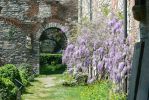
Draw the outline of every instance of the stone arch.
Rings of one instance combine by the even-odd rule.
[[[48,29],[53,27],[61,29],[64,27],[65,27],[65,25],[59,22],[55,21],[52,21],[44,25],[38,30],[34,36],[33,44],[32,48],[34,52],[33,51],[33,56],[34,57],[30,58],[35,60],[32,62],[37,63],[33,66],[35,66],[35,70],[37,73],[38,75],[40,72],[40,63],[39,65],[40,61],[39,57],[40,53],[40,41],[39,43],[40,39],[40,38],[43,32]],[[68,36],[69,32],[67,31],[68,32],[64,32],[67,40]]]
[[[38,32],[36,34],[36,40],[40,40],[39,39],[41,36],[43,31],[44,31],[49,28],[55,27],[56,28],[62,29],[62,28],[66,26],[60,23],[54,22],[52,22],[45,25],[45,26],[38,30]],[[70,32],[64,32],[66,36],[66,39],[68,37],[68,33]]]

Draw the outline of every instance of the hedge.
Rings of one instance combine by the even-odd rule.
[[[16,68],[17,67],[12,64],[7,64],[3,66],[0,68],[0,77],[6,78],[10,79],[10,81],[14,82],[15,78],[16,79],[20,81],[21,81],[21,78],[19,72],[20,71]]]
[[[40,63],[41,67],[43,65],[52,65],[61,64],[62,62],[62,54],[55,54],[45,53],[41,53],[40,56]]]
[[[66,65],[60,64],[56,64],[58,65],[51,65],[41,66],[40,69],[40,74],[48,75],[53,74],[59,74],[63,73],[66,69]]]
[[[31,66],[27,64],[22,64],[18,67],[20,68],[18,68],[12,64],[7,64],[1,67],[0,68],[0,100],[16,100],[17,91],[19,91],[18,88],[22,87],[23,85],[23,87],[28,85],[30,81],[30,77],[32,76],[32,66]],[[26,88],[21,88],[20,92],[21,91],[24,91],[25,89]],[[23,83],[21,84],[17,82],[16,83],[16,78],[19,82]]]
[[[18,88],[17,90],[17,88],[12,81],[11,81],[7,78],[0,77],[0,100],[16,100],[16,96]]]
[[[30,82],[30,81],[34,80],[31,78],[35,77],[33,75],[33,69],[32,71],[33,67],[31,65],[24,63],[23,63],[18,66],[18,67],[20,75],[22,82],[26,87]]]

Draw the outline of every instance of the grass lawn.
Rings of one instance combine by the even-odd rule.
[[[41,75],[36,78],[35,77],[35,81],[31,83],[31,86],[27,87],[26,91],[22,96],[22,100],[126,100],[125,95],[117,94],[109,94],[111,89],[111,85],[106,81],[102,81],[99,83],[94,84],[86,86],[80,86],[66,87],[61,85],[62,83],[62,74],[55,74],[53,75]],[[110,95],[110,99],[109,97]]]
[[[23,94],[22,97],[23,100],[80,100],[80,93],[83,88],[83,86],[71,87],[65,87],[61,85],[61,77],[62,75],[60,74],[56,74],[58,75],[42,75],[36,78],[35,81],[31,83],[31,86],[27,87],[26,91],[27,92]]]

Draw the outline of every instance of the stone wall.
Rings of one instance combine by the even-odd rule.
[[[51,9],[52,11],[51,6],[47,5],[43,0],[37,0],[37,3],[39,3],[39,11],[37,15],[33,15],[33,18],[31,19],[26,16],[26,14],[28,10],[31,6],[26,2],[30,0],[8,0],[8,2],[7,2],[4,0],[0,0],[0,6],[3,7],[3,8],[0,15],[1,16],[9,18],[15,18],[25,23],[31,23],[35,21],[38,21],[42,22],[45,18],[49,18],[51,20],[47,23],[44,24],[46,25],[40,25],[39,30],[34,33],[33,34],[34,39],[32,41],[33,41],[32,48],[28,48],[28,42],[31,42],[30,37],[27,38],[28,34],[28,33],[23,32],[20,28],[21,27],[15,27],[15,25],[6,24],[4,21],[0,21],[0,58],[3,62],[8,63],[17,64],[24,63],[28,63],[33,65],[37,73],[39,73],[39,39],[41,35],[43,32],[44,31],[53,26],[50,26],[50,23],[59,23],[56,25],[59,25],[60,20],[57,21],[57,20],[51,18],[52,16]],[[73,0],[69,0],[66,2],[67,1],[60,2],[61,4],[65,9],[59,13],[60,15],[58,16],[62,17],[63,21],[63,23],[66,19],[77,20],[77,10],[76,12],[77,6],[77,0],[73,3],[70,2]],[[71,7],[71,9],[70,9],[67,7]],[[37,9],[32,9],[35,10]],[[28,30],[30,29],[25,29]],[[38,36],[35,35],[40,35]]]
[[[26,35],[19,29],[10,25],[4,23],[4,21],[0,21],[0,58],[6,63],[12,63],[16,64],[20,63],[24,63],[28,61],[29,50],[25,47],[26,41]],[[1,12],[1,16],[4,16],[14,18],[18,18],[20,20],[24,20],[23,13],[25,12],[25,8],[28,6],[25,4],[26,3],[22,1],[20,5],[15,2],[16,1],[8,2],[8,4],[3,0],[0,1],[0,6],[4,7],[3,8]]]

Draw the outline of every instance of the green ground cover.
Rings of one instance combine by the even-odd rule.
[[[23,94],[22,97],[23,100],[80,100],[80,95],[81,91],[83,88],[83,86],[75,87],[65,87],[61,85],[61,74],[57,75],[43,75],[36,78],[35,77],[35,81],[31,83],[31,87],[30,85],[26,90],[26,93]]]
[[[110,85],[108,81],[103,81],[99,83],[97,83],[90,85],[82,86],[78,86],[66,87],[62,85],[62,74],[56,74],[52,75],[41,75],[36,78],[34,82],[31,82],[31,86],[29,86],[26,90],[26,94],[25,92],[22,96],[22,100],[126,100],[124,95],[118,94],[114,95],[109,92],[111,89],[111,83]]]

